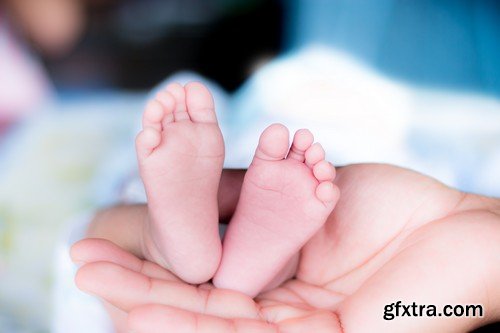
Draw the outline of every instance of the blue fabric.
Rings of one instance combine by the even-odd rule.
[[[290,0],[285,2],[287,6],[287,43],[289,51],[314,43],[326,44],[346,51],[387,74],[420,85],[441,87],[487,93],[500,96],[500,1],[491,0],[299,0]]]

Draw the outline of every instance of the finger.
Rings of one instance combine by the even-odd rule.
[[[129,329],[138,333],[161,333],[168,332],[191,333],[210,333],[214,332],[223,333],[248,333],[252,332],[267,333],[275,333],[279,331],[275,325],[260,320],[239,318],[227,319],[205,314],[195,313],[181,309],[162,305],[145,305],[130,312],[128,320]]]
[[[70,254],[73,261],[81,265],[93,262],[107,262],[114,263],[130,270],[141,273],[147,276],[172,281],[182,281],[167,270],[157,264],[141,260],[132,254],[126,251],[110,241],[102,239],[84,239],[74,244],[70,250]]]
[[[255,303],[250,297],[234,291],[193,286],[182,282],[169,281],[156,279],[113,263],[105,262],[95,262],[84,265],[77,273],[75,280],[78,287],[84,291],[102,298],[119,308],[127,312],[135,307],[151,303],[175,306],[190,311],[225,317],[259,318],[259,313]]]
[[[71,247],[70,252],[71,259],[76,263],[82,265],[90,262],[103,261],[109,261],[135,270],[141,266],[141,260],[108,240],[88,238],[77,242]]]

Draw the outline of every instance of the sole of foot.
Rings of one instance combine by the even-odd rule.
[[[199,83],[190,83],[185,86],[173,83],[157,94],[156,98],[149,102],[143,114],[143,128],[136,138],[136,147],[140,173],[146,191],[148,203],[148,218],[143,230],[143,250],[147,258],[154,261],[171,270],[184,281],[191,283],[201,283],[210,279],[217,269],[221,256],[221,244],[218,232],[218,216],[217,193],[224,160],[224,143],[214,109],[214,101],[208,89]]]
[[[339,190],[333,183],[335,176],[335,167],[325,160],[325,152],[319,143],[313,144],[313,135],[307,130],[297,130],[290,148],[288,128],[279,124],[269,126],[262,134],[253,161],[246,174],[237,208],[226,233],[223,244],[223,254],[221,264],[213,280],[216,287],[236,290],[254,297],[270,283],[276,283],[276,275],[286,270],[286,266],[297,254],[301,248],[324,224],[334,208],[339,198]]]

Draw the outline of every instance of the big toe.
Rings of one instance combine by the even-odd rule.
[[[213,98],[211,94],[207,88],[202,84],[198,82],[190,82],[185,86],[186,98],[186,104],[188,112],[192,121],[196,122],[209,123],[213,123],[217,122],[215,111],[214,102]]]
[[[272,124],[264,130],[260,137],[258,146],[255,153],[255,157],[260,159],[267,160],[279,160],[284,159],[288,151],[289,147],[289,131],[284,125],[280,124]]]

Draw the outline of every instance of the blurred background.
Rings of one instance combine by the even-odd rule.
[[[217,108],[224,127],[227,147],[227,167],[247,167],[260,131],[272,122],[281,122],[293,128],[309,127],[324,145],[331,160],[338,165],[361,162],[387,162],[416,169],[460,189],[500,197],[500,2],[493,0],[95,0],[0,0],[0,332],[50,332],[53,309],[53,289],[65,284],[57,280],[58,250],[65,247],[64,240],[73,220],[104,205],[117,202],[125,179],[135,172],[133,141],[144,102],[149,93],[163,80],[203,80],[215,91]]]

